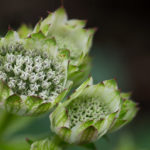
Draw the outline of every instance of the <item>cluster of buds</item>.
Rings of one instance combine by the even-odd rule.
[[[18,32],[10,30],[6,35],[6,36],[0,39],[0,108],[5,109],[6,111],[20,115],[38,115],[48,111],[57,104],[58,104],[55,110],[50,114],[51,128],[57,135],[59,137],[59,141],[63,141],[72,144],[81,144],[90,143],[95,141],[104,135],[116,131],[133,119],[137,112],[137,108],[136,103],[130,100],[130,93],[121,93],[115,80],[107,80],[95,85],[93,83],[93,79],[91,78],[82,83],[72,95],[67,100],[62,103],[58,103],[63,100],[72,87],[81,83],[87,76],[90,70],[91,59],[88,55],[92,42],[95,29],[84,29],[86,21],[73,19],[69,21],[64,8],[60,8],[53,13],[50,13],[46,19],[39,21],[33,30],[23,25],[18,31]],[[58,138],[54,140],[47,139],[34,142],[31,146],[31,150],[42,149],[52,149],[61,150],[60,143],[56,142]]]

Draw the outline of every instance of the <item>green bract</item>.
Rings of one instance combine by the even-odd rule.
[[[21,115],[35,115],[43,113],[47,111],[51,108],[65,96],[69,89],[71,82],[67,81],[68,63],[68,50],[62,50],[61,53],[58,50],[55,39],[51,38],[45,37],[45,35],[40,32],[31,34],[29,38],[23,39],[18,36],[17,32],[10,30],[5,37],[0,39],[0,107],[7,110],[9,112],[15,113]]]
[[[111,127],[110,132],[111,132],[115,131],[119,129],[131,121],[136,115],[138,111],[138,108],[136,103],[131,100],[130,99],[131,94],[129,93],[121,93],[121,99],[122,97],[121,101],[122,105],[121,106],[121,110],[118,117],[116,119],[115,124]]]
[[[79,144],[92,142],[98,139],[107,133],[107,132],[115,122],[115,118],[118,117],[119,112],[121,107],[121,99],[120,92],[117,87],[116,81],[114,80],[107,80],[103,82],[96,85],[93,85],[92,78],[90,78],[85,82],[72,94],[68,100],[61,104],[59,104],[55,111],[50,115],[51,125],[51,129],[64,140],[70,144],[74,143]]]
[[[47,139],[37,141],[33,143],[32,144],[30,150],[63,150],[63,147],[62,149],[60,145],[59,147],[59,141],[54,140],[56,139],[51,139],[47,138]]]
[[[19,35],[21,38],[26,38],[30,33],[31,35],[32,29],[32,27],[30,26],[28,26],[24,24],[22,24],[18,30],[19,31],[17,31]]]

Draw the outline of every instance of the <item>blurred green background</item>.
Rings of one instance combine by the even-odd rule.
[[[140,3],[130,0],[120,2],[119,0],[115,2],[111,1],[104,2],[99,0],[82,0],[84,1],[76,0],[77,1],[69,0],[64,0],[64,5],[68,13],[70,18],[88,19],[88,23],[87,27],[98,27],[99,29],[95,36],[94,42],[90,54],[93,60],[92,70],[91,75],[93,76],[95,84],[96,83],[107,79],[116,78],[121,89],[121,90],[126,92],[131,91],[133,92],[133,99],[139,103],[140,110],[136,118],[131,123],[120,130],[108,136],[108,139],[102,138],[95,143],[98,149],[99,150],[150,150],[150,102],[149,98],[150,84],[150,46],[149,37],[150,29],[149,27],[150,23],[149,16],[150,18],[150,13],[149,9],[146,9],[146,2],[142,2]],[[23,22],[33,26],[39,20],[40,16],[44,17],[47,15],[45,11],[53,11],[61,5],[61,0],[32,0],[28,1],[22,0],[0,0],[1,3],[0,8],[0,35],[3,36],[7,31],[8,25],[15,29],[17,29]],[[7,130],[0,139],[2,141],[0,144],[0,150],[27,150],[29,147],[25,139],[28,138],[34,140],[36,140],[51,134],[49,119],[49,113],[36,118],[22,117],[18,117],[15,124],[14,116],[9,116],[6,127],[0,123],[0,127]],[[4,119],[6,114],[0,110],[0,120]],[[67,150],[81,150],[84,148],[78,147],[71,147]]]

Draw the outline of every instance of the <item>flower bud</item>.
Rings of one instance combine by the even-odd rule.
[[[55,111],[50,115],[51,125],[51,129],[65,141],[71,144],[73,143],[78,144],[89,143],[94,141],[106,134],[112,125],[119,113],[121,104],[120,105],[121,99],[120,92],[117,87],[116,81],[114,80],[107,80],[103,82],[96,85],[93,85],[92,80],[92,78],[90,78],[82,84],[70,97],[68,100],[63,103],[59,104]]]

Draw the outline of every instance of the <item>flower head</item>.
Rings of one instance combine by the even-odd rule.
[[[96,140],[105,134],[106,134],[109,129],[110,129],[114,122],[116,117],[117,117],[121,108],[121,98],[120,93],[117,87],[116,82],[115,80],[108,80],[103,82],[96,85],[92,85],[92,78],[90,78],[80,86],[71,96],[68,100],[58,106],[54,112],[50,115],[51,125],[52,130],[67,142],[80,144],[85,143],[92,142]]]
[[[57,46],[55,40],[50,38],[46,38],[43,34],[39,32],[40,33],[31,34],[29,38],[25,39],[20,39],[17,33],[13,31],[9,31],[5,37],[1,39],[0,44],[0,72],[1,88],[0,92],[3,94],[5,88],[9,93],[5,92],[5,97],[1,96],[1,105],[5,104],[7,110],[16,113],[23,115],[30,114],[42,113],[41,108],[44,111],[46,111],[52,107],[56,102],[57,97],[64,93],[64,89],[66,88],[67,78],[67,69],[68,59],[65,54],[68,52],[64,50],[63,53],[57,53]],[[17,104],[17,109],[14,107],[13,109],[11,108]],[[17,100],[15,99],[17,96]]]
[[[49,13],[48,17],[44,18],[46,19],[41,19],[30,33],[36,33],[40,31],[47,37],[53,38],[54,37],[56,39],[57,45],[60,51],[64,49],[68,49],[70,52],[70,60],[68,73],[68,77],[69,79],[74,81],[74,86],[80,84],[89,74],[91,67],[91,60],[88,54],[92,44],[93,36],[96,30],[95,28],[91,29],[87,29],[85,28],[86,24],[86,20],[71,19],[69,20],[65,9],[64,8],[60,8],[55,11],[56,12]],[[19,33],[23,33],[20,35],[25,35],[29,34],[30,29],[25,26],[21,26],[20,30],[19,28]]]
[[[62,49],[66,49],[70,50],[71,60],[70,64],[76,64],[81,63],[78,61],[82,61],[81,58],[82,57],[86,56],[90,49],[92,44],[93,34],[94,36],[95,29],[84,29],[86,22],[85,20],[81,20],[73,19],[69,20],[65,9],[61,7],[54,12],[53,13],[49,13],[48,17],[43,20],[41,19],[37,24],[35,27],[33,32],[35,33],[40,31],[44,33],[45,36],[51,37],[55,37],[57,43],[60,50]]]

